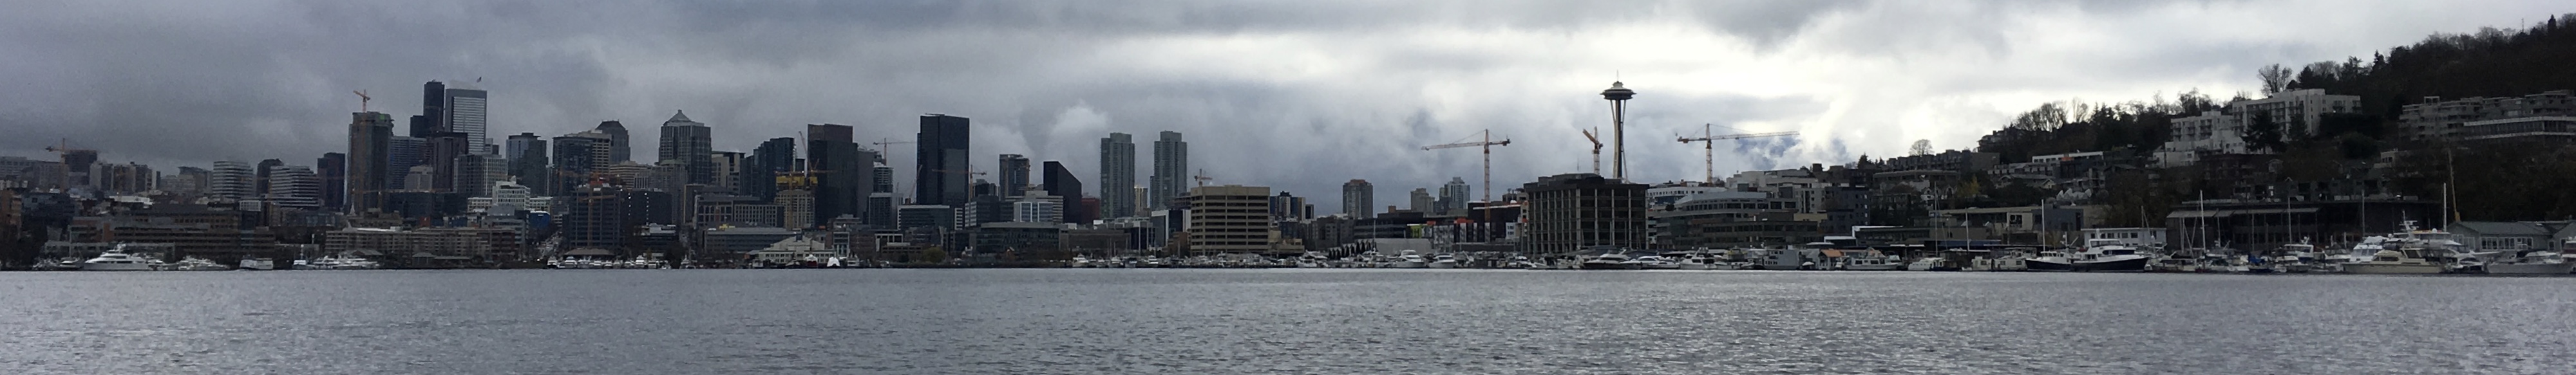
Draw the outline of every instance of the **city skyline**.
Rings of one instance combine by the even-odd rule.
[[[1098,176],[1097,139],[1111,133],[1183,132],[1204,149],[1190,157],[1219,184],[1244,184],[1323,197],[1347,179],[1368,179],[1394,195],[1475,174],[1474,157],[1415,150],[1488,128],[1520,142],[1495,152],[1495,180],[1507,182],[1587,169],[1589,156],[1572,134],[1607,123],[1607,105],[1592,94],[1616,79],[1638,90],[1629,137],[1633,181],[1697,180],[1697,150],[1664,140],[1708,122],[1750,131],[1807,131],[1798,142],[1750,143],[1717,157],[1721,173],[1899,155],[1917,138],[1943,149],[1963,148],[2019,111],[2055,99],[2138,100],[2194,89],[2222,96],[2255,88],[2254,66],[2361,56],[2431,34],[2527,24],[2563,10],[2537,2],[2461,5],[2336,3],[2038,5],[1863,3],[1612,8],[1573,4],[1500,7],[1480,15],[1408,20],[1448,8],[1406,4],[1371,17],[1335,23],[1259,5],[1211,12],[1217,20],[1162,14],[1095,14],[1054,9],[830,8],[751,13],[668,4],[609,14],[633,20],[751,18],[755,26],[882,29],[886,35],[724,47],[710,43],[778,37],[753,26],[719,27],[709,40],[607,24],[571,24],[418,39],[420,27],[492,13],[504,20],[594,11],[591,7],[543,4],[514,13],[479,4],[443,4],[427,10],[374,4],[246,5],[218,11],[152,6],[139,16],[71,4],[37,5],[8,16],[10,35],[42,36],[113,27],[142,35],[132,43],[76,48],[53,41],[0,36],[0,43],[54,51],[18,67],[64,74],[8,74],[19,88],[0,111],[0,128],[21,136],[0,142],[0,155],[48,158],[42,147],[62,142],[100,151],[102,161],[175,167],[280,159],[297,166],[326,152],[346,152],[347,115],[359,111],[354,89],[376,96],[367,109],[400,119],[418,114],[418,83],[432,79],[490,95],[487,129],[470,144],[526,132],[553,138],[608,120],[647,122],[684,109],[715,127],[713,150],[743,151],[812,123],[852,123],[861,139],[911,139],[913,115],[938,112],[974,119],[971,163],[1005,153],[1065,162],[1076,176]],[[184,14],[302,14],[272,23],[331,26],[344,22],[407,21],[340,34],[244,26],[244,20]],[[991,42],[948,55],[889,61],[868,52],[957,42]],[[2260,27],[2211,30],[2205,24],[2292,11],[2348,21],[2272,20]],[[1146,51],[1172,51],[1207,63],[1176,65],[1133,59]],[[962,26],[914,24],[856,13],[933,15]],[[901,181],[912,179],[912,152],[885,150]],[[675,48],[598,37],[610,34],[678,42]],[[1059,46],[1034,42],[1068,31],[1080,37]],[[1082,74],[1030,63],[1068,59]],[[1012,21],[1062,15],[1060,23],[1014,26]],[[653,131],[640,131],[629,144],[659,145]],[[1787,61],[1849,60],[1794,70]],[[195,61],[184,68],[124,61]],[[235,46],[224,50],[173,47],[180,43]],[[973,29],[993,29],[995,35],[960,36]],[[1357,34],[1367,43],[1329,44]],[[692,47],[725,52],[695,58]],[[1132,21],[1137,29],[1101,30]]]

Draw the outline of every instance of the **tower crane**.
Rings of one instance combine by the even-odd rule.
[[[1214,179],[1214,178],[1207,175],[1205,169],[1199,169],[1196,174],[1192,178],[1197,181],[1197,186],[1201,187],[1205,187],[1208,183]]]
[[[1480,141],[1461,142],[1428,146],[1423,147],[1423,150],[1433,150],[1466,147],[1478,147],[1482,149],[1483,157],[1483,194],[1484,200],[1490,207],[1492,203],[1491,176],[1491,148],[1495,146],[1507,146],[1512,142],[1507,138],[1500,141],[1493,141],[1489,129],[1479,132]],[[1487,208],[1484,222],[1491,222],[1492,209]]]
[[[1678,140],[1683,143],[1698,142],[1704,142],[1705,163],[1709,177],[1707,183],[1716,184],[1713,165],[1713,141],[1722,140],[1793,136],[1799,133],[1795,131],[1763,133],[1732,134],[1726,135],[1713,135],[1711,124],[1704,124],[1704,134],[1700,137],[1679,137]]]
[[[368,112],[368,102],[370,102],[372,98],[367,93],[362,90],[352,92],[361,98],[362,105],[361,108],[361,112]]]
[[[1601,151],[1604,145],[1600,142],[1597,136],[1597,129],[1587,129],[1581,131],[1592,146],[1592,170],[1595,175],[1600,174],[1600,161]]]

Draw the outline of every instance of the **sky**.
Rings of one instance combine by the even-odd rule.
[[[1475,148],[1423,150],[1422,146],[1464,141],[1484,130],[1513,143],[1492,149],[1493,186],[1505,190],[1547,175],[1592,171],[1592,153],[1582,129],[1611,133],[1611,106],[1598,94],[1615,80],[1634,90],[1625,131],[1630,180],[1647,183],[1707,179],[1702,145],[1675,142],[1684,134],[1796,131],[1799,137],[1719,142],[1714,160],[1718,175],[1901,155],[1918,139],[1940,149],[1967,148],[2018,113],[2051,101],[2146,102],[2194,89],[2220,97],[2257,89],[2256,67],[2365,56],[2434,34],[2521,27],[2576,8],[2564,2],[2290,1],[1278,1],[616,1],[247,1],[0,2],[0,115],[0,155],[52,159],[46,145],[99,149],[103,161],[148,163],[164,173],[221,160],[279,159],[305,166],[325,152],[346,152],[346,126],[363,89],[375,99],[366,108],[402,118],[418,113],[424,81],[460,82],[489,91],[491,139],[526,132],[552,137],[618,119],[634,132],[637,159],[650,159],[659,123],[677,110],[714,128],[717,150],[748,151],[763,139],[796,136],[806,123],[853,124],[863,142],[911,139],[924,112],[969,117],[977,169],[993,169],[998,153],[1063,161],[1096,190],[1100,138],[1113,131],[1136,135],[1141,185],[1151,171],[1151,141],[1159,131],[1179,131],[1192,145],[1191,165],[1219,184],[1266,186],[1308,197],[1321,214],[1337,213],[1344,180],[1371,180],[1378,206],[1403,205],[1411,188],[1436,188],[1456,176],[1478,185],[1482,160]],[[887,145],[904,186],[913,175],[910,145]]]

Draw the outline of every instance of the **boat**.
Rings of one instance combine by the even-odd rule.
[[[2354,274],[2434,274],[2444,272],[2445,266],[2422,258],[2420,247],[2411,247],[2389,237],[2372,236],[2365,238],[2354,246],[2354,255],[2341,264],[2342,272]]]
[[[1905,269],[1907,265],[1899,263],[1891,257],[1878,254],[1874,251],[1846,258],[1843,266],[1844,270],[1861,271],[1888,271]]]
[[[212,261],[192,256],[185,258],[180,261],[164,267],[165,270],[182,271],[221,271],[234,269],[233,267],[225,266]]]
[[[1947,264],[1946,260],[1936,257],[1928,257],[1919,259],[1905,265],[1905,270],[1910,271],[1931,271],[1943,269]],[[1947,267],[1952,270],[1956,270],[1956,267]]]
[[[2147,270],[2150,257],[2139,253],[2137,249],[2116,239],[2089,239],[2085,248],[2073,254],[2065,254],[2053,252],[2043,252],[2037,257],[2024,259],[2029,270],[2043,271],[2106,272],[2142,272]]]
[[[2562,253],[2547,251],[2527,251],[2513,258],[2505,259],[2484,264],[2483,268],[2484,272],[2489,274],[2562,275],[2576,272],[2576,263],[2567,262]]]
[[[1637,270],[1671,270],[1680,268],[1680,264],[1673,260],[1667,259],[1658,255],[1642,255],[1621,263],[1624,269]]]
[[[1625,264],[1631,259],[1623,253],[1617,250],[1609,250],[1600,255],[1588,258],[1582,261],[1579,268],[1586,270],[1605,270],[1628,269]]]
[[[266,258],[244,258],[239,261],[236,269],[247,270],[272,270],[276,268],[273,260]]]
[[[1461,262],[1451,254],[1437,254],[1432,259],[1428,265],[1429,268],[1440,269],[1451,269],[1460,268]]]
[[[2057,251],[2042,251],[2033,257],[2023,259],[2028,270],[2039,271],[2074,271],[2073,259]]]
[[[126,252],[123,244],[119,244],[117,247],[90,259],[85,260],[80,263],[79,269],[85,271],[147,271],[156,270],[151,260]]]
[[[1397,259],[1387,264],[1386,268],[1405,268],[1409,269],[1418,268],[1428,268],[1428,260],[1412,250],[1406,250],[1401,252]]]

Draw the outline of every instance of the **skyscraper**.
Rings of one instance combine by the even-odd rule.
[[[348,196],[353,198],[350,213],[362,213],[381,209],[383,204],[380,191],[387,190],[391,164],[390,160],[393,125],[390,115],[376,112],[353,113],[349,131],[348,175],[349,179]]]
[[[969,119],[941,114],[925,114],[920,117],[920,129],[916,138],[917,161],[915,199],[918,204],[963,207],[971,197],[969,178],[971,173]]]
[[[1468,205],[1472,192],[1472,187],[1460,177],[1452,177],[1454,178],[1440,189],[1438,200],[1440,208],[1435,213],[1445,215],[1467,215]]]
[[[603,161],[608,164],[614,164],[632,161],[631,146],[628,130],[618,121],[603,121],[592,129],[605,136],[608,158]]]
[[[1344,184],[1342,190],[1342,201],[1341,212],[1352,218],[1366,218],[1373,217],[1373,200],[1374,188],[1372,184],[1362,179],[1353,179]]]
[[[874,164],[873,168],[875,172],[875,182],[872,188],[872,193],[882,193],[891,196],[895,193],[895,187],[894,183],[895,175],[893,167],[880,162]]]
[[[270,168],[270,175],[266,182],[269,186],[264,199],[279,207],[310,209],[318,209],[321,205],[319,197],[321,188],[319,179],[310,168],[303,166],[278,165]]]
[[[1150,206],[1159,209],[1168,208],[1171,201],[1186,194],[1192,177],[1188,165],[1188,146],[1181,133],[1170,131],[1162,131],[1154,145],[1154,174],[1151,178]]]
[[[507,181],[507,163],[500,155],[482,154],[467,154],[458,156],[454,164],[456,169],[453,175],[454,181],[453,191],[467,197],[490,197],[493,183]]]
[[[764,201],[774,200],[779,191],[776,179],[779,173],[796,170],[796,138],[781,137],[767,140],[760,144],[744,161],[739,175],[738,190],[741,195],[756,197]],[[809,206],[806,212],[810,213],[810,191],[806,197]],[[809,217],[798,219],[810,223],[813,218]]]
[[[686,117],[683,110],[676,113],[661,126],[661,135],[658,162],[681,167],[686,177],[684,184],[714,184],[715,172],[712,159],[711,130],[704,124],[693,121]]]
[[[280,159],[264,159],[256,164],[253,185],[254,190],[253,195],[265,197],[268,193],[268,182],[270,174],[274,169],[285,165]]]
[[[868,207],[865,203],[869,187],[873,185],[874,170],[870,167],[876,156],[873,152],[859,148],[855,142],[817,138],[809,141],[808,158],[811,165],[809,173],[815,177],[816,183],[813,192],[813,223],[829,223],[834,219],[845,215],[862,219],[870,217]]]
[[[1084,193],[1081,181],[1068,169],[1061,163],[1057,161],[1049,161],[1044,163],[1045,172],[1043,182],[1043,190],[1050,194],[1061,198],[1061,203],[1068,204],[1063,211],[1064,222],[1073,223],[1088,223],[1093,219],[1090,213],[1081,212],[1070,204],[1078,202]]]
[[[549,144],[546,139],[533,133],[524,133],[510,137],[507,143],[506,153],[510,163],[509,171],[515,178],[517,184],[540,194],[551,195],[553,191],[549,190],[552,173],[550,159],[554,156],[549,150]]]
[[[460,132],[439,132],[426,139],[426,146],[421,164],[431,166],[433,182],[429,185],[434,192],[451,192],[459,190],[455,186],[457,167],[455,163],[458,157],[469,154],[470,141],[466,138],[471,134]]]
[[[1137,205],[1129,191],[1135,184],[1135,145],[1130,134],[1123,133],[1110,133],[1108,137],[1101,139],[1100,146],[1100,164],[1099,196],[1102,202],[1101,215],[1105,218],[1113,218],[1137,216]]]
[[[348,176],[346,155],[342,153],[326,153],[316,160],[319,187],[319,198],[322,209],[336,212],[347,207],[347,188]]]
[[[594,136],[597,132],[584,132],[555,137],[552,143],[552,165],[548,186],[531,186],[545,195],[558,196],[573,193],[573,187],[588,183],[593,173],[602,171],[608,141]]]
[[[382,173],[386,176],[386,183],[382,190],[403,190],[409,185],[408,174],[412,167],[422,165],[427,147],[426,138],[407,136],[394,136],[388,138],[386,153],[388,160]]]
[[[1434,197],[1427,188],[1416,188],[1411,191],[1409,195],[1409,209],[1415,212],[1426,214],[1433,214],[1439,210]]]
[[[1022,155],[1016,154],[1001,154],[999,158],[998,173],[1000,195],[1007,197],[1014,197],[1021,196],[1026,189],[1030,187],[1030,168],[1029,159]]]
[[[411,137],[431,138],[440,133],[465,133],[465,147],[461,147],[459,155],[467,153],[480,153],[488,149],[489,141],[487,130],[487,92],[478,89],[450,88],[443,82],[433,81],[424,84],[423,97],[424,102],[423,115],[413,117]]]

